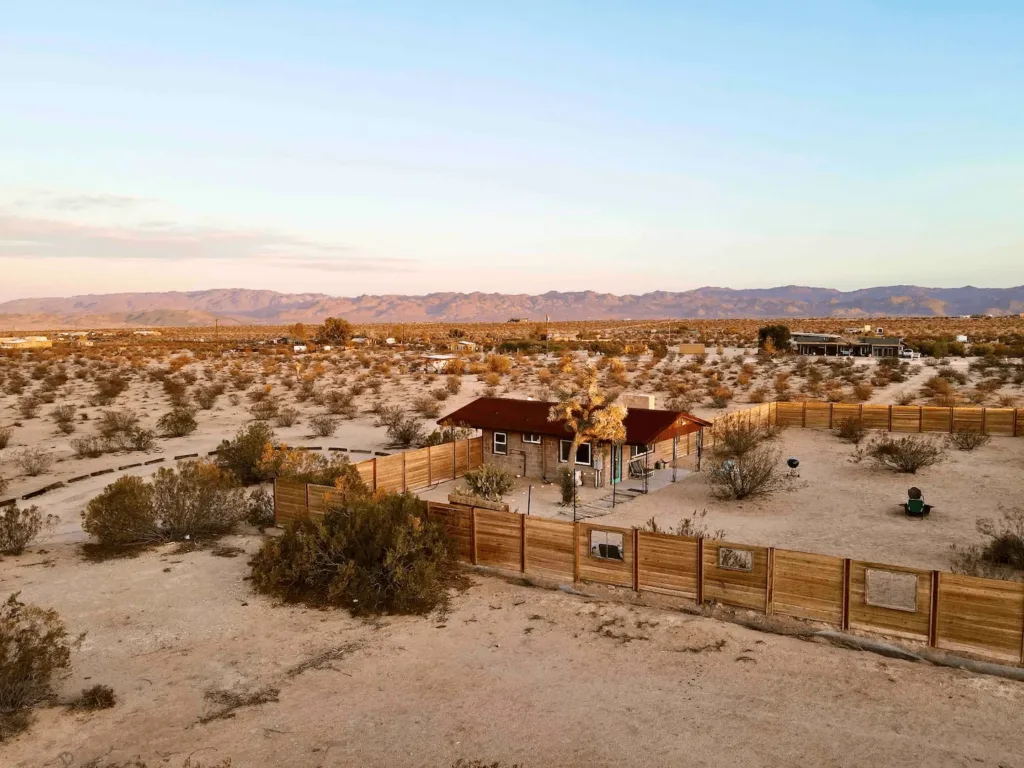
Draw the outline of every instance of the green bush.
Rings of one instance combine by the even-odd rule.
[[[260,472],[265,449],[273,443],[274,433],[270,426],[262,422],[256,422],[240,429],[233,439],[222,441],[218,450],[216,462],[221,468],[234,474],[243,484],[250,485],[272,479]]]
[[[31,541],[43,530],[44,526],[53,524],[56,519],[52,516],[44,516],[37,506],[21,509],[16,505],[0,509],[0,554],[7,555],[20,555]]]
[[[913,435],[897,438],[883,433],[868,445],[865,453],[878,467],[901,473],[915,474],[919,470],[938,463],[944,458],[943,445],[925,436]]]
[[[463,479],[471,495],[493,501],[500,501],[504,495],[511,491],[515,483],[515,478],[510,472],[492,464],[483,464],[475,469],[467,471],[464,475]]]
[[[272,494],[262,487],[258,487],[249,494],[247,501],[246,522],[255,527],[262,529],[273,526],[275,522],[274,500]]]
[[[82,528],[86,533],[99,541],[101,545],[115,547],[159,541],[152,487],[141,478],[133,475],[126,475],[107,486],[100,494],[89,502],[83,516]]]
[[[0,608],[0,743],[24,729],[29,723],[32,707],[53,697],[53,684],[70,666],[70,656],[73,643],[57,612],[19,602],[17,593],[10,596]]]
[[[560,488],[561,502],[564,505],[572,505],[575,494],[575,483],[574,474],[566,467],[561,467],[557,473],[557,480]]]
[[[195,409],[187,406],[178,406],[162,416],[157,422],[157,427],[166,437],[182,437],[192,434],[198,427]]]
[[[709,462],[708,481],[712,492],[717,498],[738,500],[768,494],[778,489],[782,483],[779,471],[780,453],[766,443],[761,443],[739,455],[732,456],[718,452],[718,445]]]
[[[421,443],[425,438],[424,429],[419,419],[414,416],[410,416],[399,421],[389,426],[386,433],[389,440],[392,445],[398,447],[407,448],[415,444]]]
[[[959,450],[968,451],[972,451],[991,442],[991,437],[979,430],[963,428],[958,430],[949,436],[948,440],[951,446]]]
[[[345,607],[355,615],[387,613],[424,614],[444,604],[456,567],[444,527],[426,519],[426,503],[410,493],[369,497],[355,494],[346,499],[333,497],[323,519],[305,519],[290,523],[283,536],[267,540],[251,562],[254,588],[270,595],[314,605]]]
[[[864,439],[867,434],[867,430],[860,419],[851,417],[840,420],[833,428],[833,432],[839,439],[857,445]]]

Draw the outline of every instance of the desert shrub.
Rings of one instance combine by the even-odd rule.
[[[83,514],[82,526],[84,531],[105,546],[116,547],[159,541],[152,487],[141,478],[127,474],[110,484],[97,496],[89,502]]]
[[[512,360],[508,356],[497,354],[489,354],[486,359],[486,365],[489,372],[501,375],[506,374],[512,370]]]
[[[286,407],[279,410],[277,414],[274,418],[274,423],[276,427],[283,428],[294,426],[299,421],[300,413],[296,408]]]
[[[218,398],[224,391],[224,386],[220,384],[213,384],[197,388],[193,394],[193,398],[198,406],[204,410],[211,410],[214,406]]]
[[[710,533],[704,520],[708,514],[706,509],[699,513],[695,512],[693,517],[683,517],[674,528],[663,528],[659,526],[653,516],[642,526],[641,530],[653,533],[668,534],[682,537],[699,538],[709,538],[719,540],[725,539],[726,532],[722,529],[717,529],[714,533]]]
[[[231,472],[244,484],[254,484],[268,479],[261,474],[260,468],[266,447],[273,444],[274,434],[270,426],[263,422],[256,422],[239,430],[233,439],[222,441],[218,449],[216,462],[221,468]]]
[[[183,437],[193,433],[199,427],[195,417],[196,409],[186,406],[178,406],[162,416],[157,422],[157,428],[167,437]]]
[[[867,434],[867,430],[862,421],[857,418],[850,417],[841,420],[833,426],[833,433],[841,440],[854,444],[860,444]]]
[[[27,420],[35,418],[38,414],[40,404],[40,400],[34,395],[29,394],[19,399],[17,403],[17,408],[21,418]]]
[[[155,431],[141,428],[138,416],[132,411],[127,409],[118,411],[104,411],[97,423],[97,430],[104,441],[106,450],[121,451],[149,451],[154,447],[156,438]]]
[[[418,444],[424,440],[425,435],[423,426],[418,418],[414,416],[410,416],[388,427],[386,435],[393,446],[406,448]]]
[[[20,602],[15,592],[0,607],[0,742],[4,741],[28,726],[31,708],[52,698],[54,683],[69,669],[71,651],[74,644],[57,612]]]
[[[769,444],[762,442],[736,456],[718,452],[718,445],[709,462],[708,482],[712,492],[717,498],[739,500],[768,494],[778,489],[782,483],[779,471],[780,453]]]
[[[1001,516],[998,521],[988,518],[979,519],[976,524],[978,532],[989,537],[989,541],[981,545],[974,545],[964,548],[952,545],[952,569],[954,573],[1012,580],[1021,580],[1024,569],[1024,508],[1005,508],[1001,507]]]
[[[250,407],[249,412],[253,419],[260,421],[267,421],[276,417],[280,407],[276,399],[268,397],[255,403]]]
[[[409,493],[354,497],[346,500],[334,499],[322,519],[304,519],[289,524],[283,536],[267,540],[251,562],[253,586],[259,591],[293,601],[348,608],[353,614],[424,614],[444,604],[456,567],[444,528],[426,518],[426,503]]]
[[[347,419],[355,418],[357,412],[357,408],[352,394],[339,390],[331,390],[322,396],[323,405],[329,414],[334,415],[341,416]]]
[[[8,486],[8,481],[2,476],[0,476],[0,498],[5,493]]]
[[[402,408],[398,406],[387,406],[379,403],[374,410],[376,417],[376,426],[389,428],[401,422],[405,419],[405,414]]]
[[[187,398],[187,384],[183,381],[177,378],[168,377],[163,380],[163,387],[164,391],[167,395],[172,406],[179,407],[185,405]]]
[[[152,504],[158,524],[158,535],[163,540],[177,540],[202,538],[230,533],[246,515],[247,509],[245,496],[236,477],[211,462],[201,461],[183,462],[177,469],[162,468],[154,475],[152,483]]]
[[[472,428],[460,427],[441,427],[443,428],[433,430],[422,442],[422,446],[435,446],[456,441],[466,440],[473,437],[474,431]]]
[[[438,387],[431,390],[430,394],[435,400],[439,402],[443,402],[447,400],[450,395],[449,390],[445,387]]]
[[[274,501],[272,494],[262,487],[257,487],[248,495],[245,521],[249,524],[261,529],[273,526],[275,522]]]
[[[112,688],[101,683],[82,690],[78,695],[68,702],[68,706],[72,709],[77,710],[93,711],[111,708],[116,705],[116,697]]]
[[[10,426],[0,426],[0,450],[6,449],[10,443],[13,432],[13,428]]]
[[[13,460],[18,467],[27,475],[31,477],[35,477],[43,474],[48,471],[55,461],[54,454],[40,447],[26,447],[13,456]]]
[[[559,485],[560,493],[560,500],[562,505],[572,505],[575,495],[575,479],[573,473],[569,471],[568,467],[561,467],[557,473],[557,481]]]
[[[309,419],[309,425],[314,435],[320,437],[329,437],[334,435],[338,427],[338,420],[331,415],[323,414],[318,414]]]
[[[37,506],[21,509],[16,504],[0,509],[0,554],[7,555],[20,555],[31,541],[42,531],[45,526],[52,525],[56,519],[52,516],[44,516]]]
[[[458,375],[450,374],[445,378],[445,387],[448,393],[455,395],[459,393],[462,385],[461,379]]]
[[[874,462],[878,467],[901,473],[914,474],[919,470],[938,463],[944,458],[943,445],[926,436],[912,435],[897,438],[887,434],[881,434],[868,445],[864,454]]]
[[[275,449],[267,446],[259,466],[259,474],[268,480],[279,478],[319,485],[330,485],[340,488],[356,487],[361,483],[358,472],[345,455],[332,454],[328,456],[314,452],[290,449],[285,446]]]
[[[110,404],[123,392],[128,388],[128,380],[119,374],[114,374],[107,377],[96,380],[96,391],[92,399],[93,405],[105,406]]]
[[[992,440],[990,436],[978,430],[963,428],[948,436],[949,444],[956,449],[964,451],[972,451],[989,443]]]
[[[416,398],[413,402],[413,410],[424,418],[431,419],[437,419],[440,415],[440,406],[436,399],[429,396],[422,396]]]
[[[734,396],[733,391],[728,387],[721,385],[714,388],[711,393],[712,405],[717,408],[725,408]]]
[[[465,484],[471,495],[494,501],[500,501],[504,495],[510,492],[514,486],[515,482],[514,476],[506,470],[492,464],[483,464],[477,468],[467,471],[463,478]]]
[[[753,450],[766,441],[776,439],[779,434],[778,428],[769,425],[763,426],[754,425],[747,422],[739,421],[726,423],[716,427],[713,451],[715,455],[723,459],[734,458],[740,458]]]
[[[76,458],[96,458],[102,455],[106,449],[106,443],[101,437],[93,435],[88,435],[70,440],[70,444]]]
[[[75,422],[76,410],[74,406],[65,404],[54,408],[50,413],[50,417],[54,422],[59,432],[63,434],[70,434],[74,432],[76,427]]]

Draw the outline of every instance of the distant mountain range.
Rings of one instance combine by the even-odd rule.
[[[330,315],[364,323],[505,321],[513,317],[542,320],[548,315],[552,320],[696,318],[762,318],[920,316],[983,314],[1006,315],[1024,313],[1024,286],[996,289],[968,287],[947,289],[901,286],[879,287],[846,292],[825,288],[786,286],[777,288],[740,290],[711,287],[682,292],[652,292],[639,295],[619,295],[591,292],[550,292],[539,295],[487,293],[436,293],[419,296],[390,295],[343,298],[319,294],[287,294],[264,290],[224,289],[188,292],[132,293],[15,300],[0,304],[0,328],[26,330],[56,328],[210,326],[214,324],[263,324],[318,323]]]

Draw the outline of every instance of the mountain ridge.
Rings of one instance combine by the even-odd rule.
[[[261,324],[318,323],[328,316],[344,317],[353,322],[494,322],[516,317],[540,320],[549,315],[552,320],[787,318],[817,317],[928,316],[979,314],[1012,315],[1024,313],[1024,286],[1001,288],[932,288],[908,285],[884,286],[846,291],[820,287],[789,285],[771,288],[741,289],[707,286],[683,292],[660,291],[621,295],[591,291],[551,291],[541,294],[509,294],[493,292],[437,292],[420,295],[385,294],[336,297],[321,293],[288,293],[251,289],[213,289],[197,291],[143,292],[18,299],[0,303],[0,326],[24,329],[67,327],[158,327],[211,325],[216,321],[225,324]]]

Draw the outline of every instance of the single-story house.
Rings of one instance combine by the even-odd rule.
[[[465,340],[459,340],[450,344],[449,348],[453,351],[467,353],[471,353],[476,351],[478,345],[474,342]]]
[[[865,357],[900,357],[904,349],[903,339],[895,337],[865,336],[852,339],[836,334],[793,332],[791,336],[791,346],[798,354],[817,356],[842,356]]]
[[[439,424],[471,427],[482,431],[484,462],[500,466],[517,475],[555,481],[559,469],[568,463],[572,439],[564,421],[548,419],[553,402],[491,397],[481,397],[439,420]],[[659,458],[670,463],[674,453],[678,456],[678,439],[694,433],[699,436],[710,423],[686,412],[643,408],[629,408],[624,421],[626,436],[623,444],[583,442],[577,451],[576,468],[585,486],[602,487],[643,475]]]
[[[25,337],[6,337],[0,338],[0,349],[35,349],[50,348],[54,345],[51,340],[44,336],[27,336]]]

